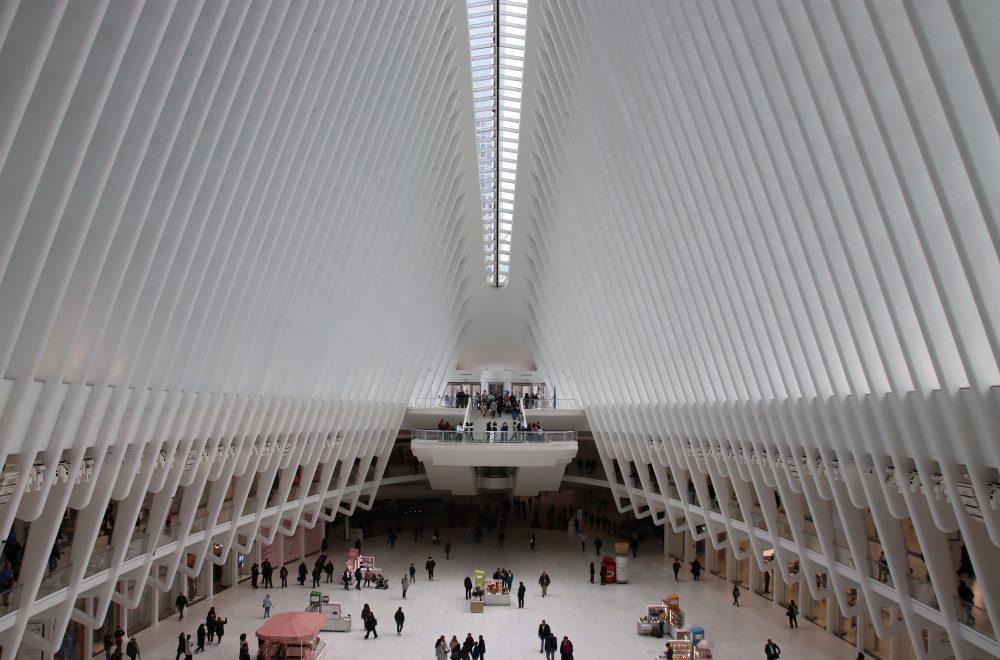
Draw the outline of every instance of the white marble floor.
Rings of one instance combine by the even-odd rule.
[[[769,636],[782,647],[782,658],[818,660],[852,658],[857,654],[849,645],[802,619],[800,629],[789,630],[783,610],[763,598],[744,593],[742,608],[731,606],[731,585],[709,574],[696,583],[685,570],[680,583],[675,585],[670,569],[671,560],[658,554],[659,548],[648,542],[630,563],[628,584],[603,586],[589,584],[589,563],[595,559],[591,545],[585,555],[573,534],[539,530],[537,551],[529,552],[526,529],[512,528],[502,551],[495,544],[495,534],[478,546],[466,542],[464,531],[443,530],[442,540],[454,543],[450,561],[445,559],[441,546],[431,546],[429,532],[419,544],[403,536],[392,550],[381,536],[366,541],[363,554],[373,553],[393,587],[389,591],[370,589],[344,591],[340,584],[323,585],[323,590],[357,620],[351,633],[323,633],[334,658],[433,658],[433,643],[438,636],[484,635],[490,660],[538,657],[537,625],[545,618],[560,639],[567,634],[576,646],[576,659],[629,660],[653,658],[663,647],[662,641],[636,635],[636,620],[647,604],[656,603],[667,593],[679,593],[688,624],[703,626],[714,643],[715,658],[726,660],[763,658],[763,646]],[[223,646],[210,645],[198,658],[236,658],[240,632],[251,638],[263,621],[261,604],[265,591],[245,583],[189,608],[183,622],[173,618],[138,634],[144,658],[173,658],[178,632],[192,633],[212,605],[229,620]],[[516,583],[522,579],[528,589],[525,608],[509,607],[487,607],[484,614],[471,614],[464,599],[463,578],[479,567],[491,572],[501,566],[514,570]],[[305,609],[310,589],[294,582],[297,563],[290,567],[290,587],[268,590],[278,611]],[[370,604],[379,621],[379,639],[364,640],[359,616],[364,603]],[[411,561],[418,567],[417,580],[403,601],[398,583]],[[542,599],[537,581],[542,570],[548,570],[552,581],[547,598]],[[402,636],[396,637],[393,613],[401,605],[407,618]],[[422,566],[430,554],[437,560],[435,579],[430,583]],[[347,543],[334,543],[329,553],[338,564],[346,554]]]

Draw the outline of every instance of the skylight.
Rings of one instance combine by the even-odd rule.
[[[492,286],[499,287],[507,283],[509,274],[515,183],[527,10],[526,0],[467,0],[469,22],[478,163],[487,280]]]

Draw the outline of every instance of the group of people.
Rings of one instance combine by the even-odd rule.
[[[504,392],[501,396],[493,393],[489,393],[485,395],[478,393],[475,395],[474,404],[481,412],[483,416],[489,415],[491,419],[505,414],[510,415],[515,421],[521,416],[520,403],[517,397],[512,395],[508,392]]]
[[[262,586],[265,588],[273,588],[273,574],[274,570],[272,565],[267,558],[259,566],[255,561],[251,567],[251,584],[252,588],[258,588],[258,581],[262,579]],[[286,567],[282,566],[279,572],[282,588],[287,587],[287,583],[288,571]],[[332,563],[331,565],[331,573],[332,571]]]
[[[213,606],[207,614],[204,623],[199,624],[193,641],[191,634],[182,632],[178,636],[177,654],[175,660],[191,660],[194,654],[205,651],[206,642],[221,645],[228,620],[217,613]],[[265,604],[265,616],[269,615],[270,606]],[[107,655],[108,660],[114,660],[114,655]],[[106,654],[108,646],[107,635],[105,640]],[[265,603],[269,602],[270,598],[266,595]],[[136,657],[128,654],[127,649],[125,654],[132,658]]]
[[[124,630],[120,628],[115,629],[113,636],[109,631],[104,635],[103,640],[106,660],[121,660],[125,657],[134,660],[139,657],[140,653],[139,645],[135,636],[131,637],[127,643],[125,640],[126,636]]]
[[[552,631],[550,625],[543,619],[538,628],[538,637],[540,641],[539,653],[545,652],[546,656],[546,660],[554,660],[557,650],[560,654],[560,660],[573,660],[573,655],[574,649],[573,644],[567,636],[563,636],[561,643]]]
[[[478,635],[478,640],[474,638],[471,633],[467,633],[465,640],[460,643],[454,634],[449,642],[443,634],[436,641],[434,647],[436,660],[484,660],[486,652],[486,645],[482,635]]]

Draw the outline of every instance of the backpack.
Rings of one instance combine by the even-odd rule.
[[[480,650],[478,645],[477,645],[472,648],[471,653],[472,658],[479,658],[480,656]]]

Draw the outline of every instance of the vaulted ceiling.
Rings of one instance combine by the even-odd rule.
[[[1000,465],[996,431],[1000,406],[1000,3],[984,0],[667,1],[533,0],[529,4],[509,284],[498,289],[486,285],[466,4],[459,0],[404,2],[224,0],[4,0],[0,10],[0,463],[16,462],[22,474],[39,457],[75,456],[128,443],[199,450],[210,442],[296,431],[325,436],[342,425],[394,433],[411,398],[436,395],[455,365],[539,368],[561,394],[581,401],[596,430],[759,447],[778,444],[846,459],[848,454],[956,473],[984,489]],[[10,529],[17,503],[3,508],[0,530]],[[1000,518],[985,520],[993,542],[1000,542]]]

